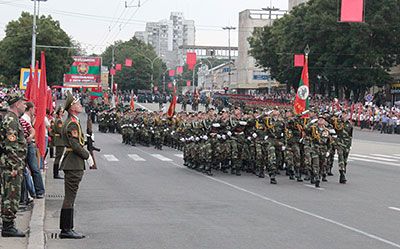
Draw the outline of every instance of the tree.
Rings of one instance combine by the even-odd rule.
[[[288,88],[297,88],[302,68],[293,68],[293,56],[297,53],[302,53],[307,44],[311,47],[309,58],[309,67],[311,90],[316,93],[329,94],[334,93],[337,97],[342,90],[348,98],[352,90],[356,97],[372,85],[384,85],[390,81],[389,69],[399,63],[400,39],[399,33],[400,29],[400,0],[388,0],[366,1],[365,16],[366,23],[338,23],[338,7],[336,1],[324,0],[311,0],[307,3],[298,6],[282,18],[274,22],[273,26],[255,30],[253,36],[249,38],[251,49],[250,53],[262,67],[270,68],[272,76],[282,83],[287,84]]]
[[[20,73],[19,75],[20,68],[29,68],[31,61],[31,38],[32,22],[33,16],[27,12],[23,12],[18,20],[10,21],[6,27],[4,39],[0,41],[0,74],[5,79],[5,83],[10,85],[19,82]],[[71,39],[66,32],[62,30],[58,21],[53,20],[51,16],[46,16],[42,15],[37,20],[37,44],[41,45],[64,46],[68,47],[73,46]],[[47,73],[47,77],[49,85],[62,83],[63,79],[63,75],[72,61],[71,56],[75,52],[71,50],[61,49],[46,49]],[[36,58],[40,58],[40,54],[41,48],[36,48]]]
[[[115,64],[124,64],[127,57],[133,60],[133,67],[123,67],[121,71],[118,71],[114,77],[114,82],[118,84],[118,88],[124,90],[150,90],[153,83],[151,81],[151,76],[153,73],[155,85],[159,82],[166,67],[165,65],[157,55],[152,46],[148,45],[134,37],[126,42],[119,41],[114,43],[115,44],[106,48],[102,55],[104,65],[112,65],[112,50],[115,46],[114,52]],[[151,66],[153,63],[153,72]]]

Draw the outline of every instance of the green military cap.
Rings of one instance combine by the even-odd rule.
[[[9,106],[13,105],[15,103],[20,100],[22,100],[27,101],[27,100],[24,95],[17,93],[12,93],[8,95],[7,102]]]
[[[65,103],[64,110],[68,111],[70,109],[72,105],[78,102],[79,102],[79,98],[75,98],[68,90],[67,95],[66,101]]]

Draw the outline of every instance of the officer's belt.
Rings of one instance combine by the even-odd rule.
[[[65,151],[68,152],[72,152],[74,150],[71,148],[66,148]]]

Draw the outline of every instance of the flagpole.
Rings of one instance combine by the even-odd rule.
[[[36,43],[36,1],[38,0],[34,0],[34,13],[33,17],[32,34],[32,46],[31,51],[32,49],[31,62],[31,67],[33,68],[35,67],[35,63]]]

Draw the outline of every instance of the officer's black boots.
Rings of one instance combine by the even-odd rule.
[[[73,221],[74,217],[73,219],[74,210],[72,209],[61,209],[60,222],[60,227],[61,231],[60,236],[59,234],[60,239],[81,239],[85,238],[85,236],[78,233],[73,230],[74,223]]]
[[[261,178],[265,178],[265,175],[264,168],[261,168],[259,171],[258,177]]]
[[[326,174],[322,174],[322,180],[323,182],[327,182]]]
[[[344,171],[342,170],[339,171],[340,173],[339,183],[344,184],[347,182]]]
[[[296,170],[296,176],[297,182],[303,182],[302,176],[301,175],[301,171],[300,170]]]
[[[59,173],[59,165],[54,164],[53,167],[53,178],[56,179],[62,179],[64,178],[60,176]]]
[[[22,232],[18,230],[15,226],[14,222],[9,222],[3,221],[3,225],[1,234],[3,238],[4,237],[24,237],[26,236],[25,233]]]

